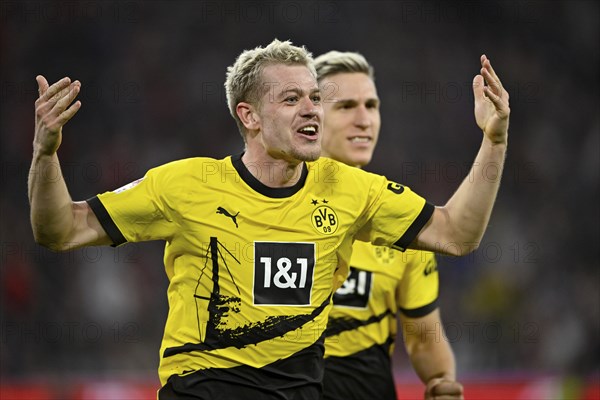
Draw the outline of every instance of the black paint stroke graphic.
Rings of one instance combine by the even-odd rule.
[[[310,313],[306,314],[275,316],[268,317],[262,321],[249,323],[234,329],[224,329],[219,327],[226,324],[221,321],[231,313],[243,313],[243,307],[240,296],[225,296],[220,293],[219,278],[219,268],[222,261],[232,280],[233,280],[229,267],[220,249],[223,248],[237,263],[242,265],[215,237],[211,237],[209,249],[211,256],[206,258],[212,263],[212,273],[213,289],[210,297],[194,295],[197,306],[198,302],[209,301],[208,307],[209,315],[206,328],[206,336],[204,341],[200,343],[187,343],[181,346],[166,348],[163,357],[167,357],[186,352],[212,350],[233,347],[240,349],[253,344],[283,336],[287,333],[301,327],[322,313],[330,301],[331,296],[327,297],[325,301]],[[204,275],[205,264],[198,279],[197,292],[200,280]],[[235,285],[239,292],[239,287],[232,281]],[[200,320],[198,326],[200,330]]]

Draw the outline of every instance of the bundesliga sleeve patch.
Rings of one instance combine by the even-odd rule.
[[[136,186],[143,181],[144,178],[140,178],[121,187],[113,191],[113,193],[117,194],[123,192],[132,188]]]
[[[276,305],[307,306],[311,304],[311,298],[315,261],[315,243],[280,242],[254,242],[254,279],[253,296],[255,305]]]

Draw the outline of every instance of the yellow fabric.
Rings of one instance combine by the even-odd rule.
[[[173,162],[148,171],[144,178],[134,184],[97,196],[127,241],[165,240],[164,266],[170,283],[168,289],[169,312],[161,347],[159,373],[162,384],[172,375],[208,368],[226,368],[244,365],[259,367],[286,358],[315,343],[325,329],[330,305],[324,307],[333,291],[346,279],[353,238],[356,233],[374,242],[390,246],[402,236],[424,207],[426,201],[406,187],[401,194],[387,189],[392,184],[384,178],[325,158],[308,164],[308,173],[303,188],[286,198],[269,197],[253,189],[238,173],[231,158],[222,159],[194,158]],[[285,332],[273,336],[270,332]]]
[[[413,310],[428,306],[437,299],[439,282],[436,260],[433,253],[408,249],[403,253],[387,247],[380,247],[362,242],[355,242],[351,260],[352,274],[334,296],[334,305],[330,313],[329,328],[342,331],[326,338],[325,345],[326,349],[325,356],[345,357],[367,349],[375,345],[382,345],[389,340],[393,341],[397,333],[397,323],[396,316],[398,309]],[[359,301],[366,296],[363,304]],[[390,355],[394,350],[390,345]],[[377,320],[377,315],[383,318]]]

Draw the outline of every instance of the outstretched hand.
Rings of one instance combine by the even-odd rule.
[[[475,117],[477,124],[483,131],[486,137],[494,144],[507,144],[510,108],[509,107],[509,95],[502,85],[500,80],[491,65],[490,61],[486,55],[481,55],[481,62],[482,67],[479,74],[474,77],[473,84],[473,89],[475,101]]]
[[[45,77],[38,75],[36,78],[38,85],[39,96],[35,103],[35,131],[34,146],[35,150],[45,155],[51,155],[55,153],[60,145],[62,140],[62,128],[77,112],[81,106],[81,102],[77,101],[71,104],[80,91],[81,83],[78,81],[71,82],[70,78],[64,78],[50,86]]]
[[[448,380],[443,378],[435,378],[430,380],[427,384],[425,394],[425,400],[463,400],[463,386],[458,382],[452,380]]]

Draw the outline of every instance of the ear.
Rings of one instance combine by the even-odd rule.
[[[258,130],[260,126],[260,118],[256,112],[255,113],[255,108],[252,104],[244,102],[239,102],[236,107],[236,112],[240,120],[244,126],[248,130]]]

